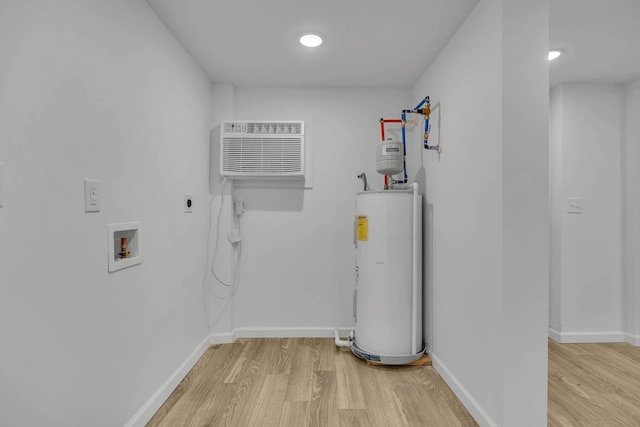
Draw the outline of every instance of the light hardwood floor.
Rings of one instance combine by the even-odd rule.
[[[231,344],[211,346],[146,426],[152,427],[159,426],[379,426],[477,426],[475,421],[432,367],[419,366],[390,367],[369,365],[353,356],[348,349],[335,347],[333,340],[321,338],[307,339],[243,339]]]
[[[203,356],[150,421],[147,426],[350,426],[477,426],[475,422],[432,367],[393,367],[371,366],[354,357],[347,349],[337,349],[331,339],[249,339],[230,344],[212,346]],[[619,427],[640,426],[640,348],[624,344],[560,344],[549,340],[548,427],[596,426]]]
[[[593,426],[622,427],[640,426],[640,348],[624,343],[590,344],[560,344],[549,340],[548,426],[553,427]]]

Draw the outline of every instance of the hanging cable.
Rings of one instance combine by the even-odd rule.
[[[218,295],[214,292],[213,287],[207,285],[207,272],[209,269],[209,259],[212,263],[211,268],[214,268],[213,263],[215,260],[215,253],[213,258],[210,258],[210,245],[209,245],[211,233],[213,226],[213,222],[211,219],[213,212],[213,202],[215,201],[215,197],[211,197],[208,206],[208,224],[207,238],[206,263],[202,280],[203,304],[205,314],[207,321],[207,327],[210,334],[212,333],[212,327],[216,325],[224,314],[238,288],[237,286],[230,287],[224,286],[231,289],[227,295]],[[210,308],[208,304],[208,297],[218,300],[227,300],[219,311],[212,323],[210,319]],[[239,256],[237,260],[237,266],[240,262]],[[240,280],[234,280],[237,285]],[[223,196],[223,191],[221,191],[221,195]],[[219,225],[218,229],[217,234],[219,231]],[[222,190],[224,189],[222,185]]]
[[[236,260],[232,283],[227,283],[219,277],[215,270],[215,263],[217,256],[220,237],[220,221],[224,203],[224,187],[228,177],[225,177],[221,185],[221,201],[216,224],[216,240],[211,266],[211,271],[216,280],[222,285],[228,287],[235,287],[239,281],[239,268],[241,257],[241,242],[237,242],[238,246],[236,252]],[[236,219],[234,214],[234,222],[237,226],[236,230],[240,231],[240,222]]]

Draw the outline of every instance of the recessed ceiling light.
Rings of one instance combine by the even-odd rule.
[[[549,61],[552,61],[556,59],[563,54],[564,51],[561,49],[553,49],[549,51],[548,58]]]
[[[321,45],[323,41],[322,36],[316,33],[308,33],[302,35],[299,40],[302,45],[306,47],[317,47]]]

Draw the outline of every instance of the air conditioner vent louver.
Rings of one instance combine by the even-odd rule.
[[[253,121],[242,122],[223,122],[221,128],[220,173],[224,176],[239,178],[264,177],[284,177],[299,178],[304,177],[304,123],[300,121],[285,122],[281,121]]]
[[[246,132],[249,134],[301,134],[302,130],[302,122],[247,122]]]

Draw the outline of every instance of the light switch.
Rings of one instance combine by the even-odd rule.
[[[568,206],[567,213],[581,214],[582,212],[582,198],[577,198],[572,197],[568,198]]]
[[[84,182],[84,192],[85,212],[100,212],[100,191],[99,180],[85,179]]]

